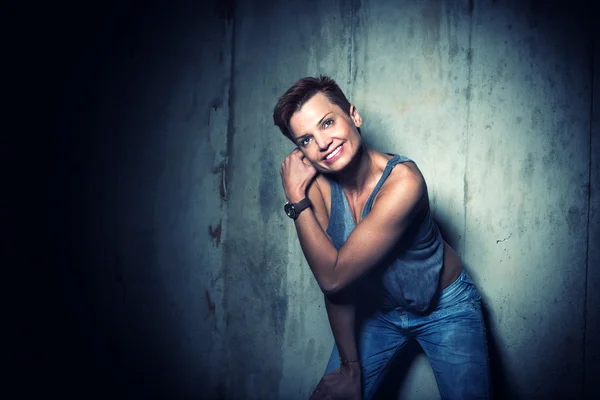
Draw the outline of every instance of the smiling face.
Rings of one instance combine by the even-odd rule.
[[[362,119],[355,107],[351,105],[349,117],[338,105],[331,103],[325,95],[319,92],[305,103],[298,111],[293,114],[289,125],[299,148],[318,171],[325,173],[334,173],[341,170],[350,163],[361,147],[362,138],[358,130],[362,123]]]

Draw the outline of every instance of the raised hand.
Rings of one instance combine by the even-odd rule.
[[[287,198],[291,203],[296,203],[305,198],[307,188],[318,172],[297,147],[287,156],[281,165],[281,171],[280,171],[283,187]]]

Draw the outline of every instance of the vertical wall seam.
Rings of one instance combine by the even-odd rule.
[[[354,80],[352,79],[354,66],[353,63],[355,61],[353,56],[354,48],[354,7],[351,3],[350,10],[350,28],[348,44],[348,51],[347,55],[348,59],[348,79],[347,83],[350,87],[350,96],[353,96],[354,92]]]
[[[235,96],[235,86],[234,81],[235,73],[236,45],[237,1],[233,0],[231,2],[232,11],[228,20],[231,25],[231,32],[230,49],[231,55],[229,69],[229,83],[227,105],[228,103],[228,111],[226,137],[226,152],[225,171],[228,199],[229,200],[232,192],[229,186],[232,180],[231,178],[233,174],[232,169],[233,144],[235,133],[235,114],[234,110]],[[229,335],[227,334],[229,318],[227,307],[228,264],[230,264],[227,259],[229,243],[228,238],[228,223],[231,201],[226,202],[225,208],[223,217],[227,224],[224,234],[223,241],[223,263],[222,267],[223,275],[223,303],[222,307],[225,321],[224,332],[225,355],[223,355],[225,363],[227,369],[230,369],[231,361],[230,347],[228,341]],[[227,395],[231,395],[231,380],[225,381],[225,391]]]
[[[585,261],[585,279],[583,303],[583,329],[582,350],[583,362],[582,385],[582,396],[585,396],[587,381],[586,377],[587,371],[587,353],[586,349],[587,335],[587,301],[588,295],[589,273],[590,245],[590,233],[592,189],[592,146],[594,126],[594,100],[595,78],[595,43],[596,39],[593,30],[590,28],[591,42],[591,53],[590,62],[591,76],[590,99],[590,112],[589,116],[590,120],[589,134],[588,169],[587,212],[586,250]]]
[[[357,46],[356,31],[358,23],[358,10],[355,3],[353,1],[350,5],[350,18],[349,37],[347,43],[348,48],[347,53],[348,74],[347,79],[347,85],[348,89],[347,91],[352,102],[354,98],[357,74]]]
[[[465,165],[463,181],[463,243],[463,248],[461,254],[463,261],[466,255],[467,239],[467,213],[468,191],[468,179],[469,155],[470,127],[471,110],[472,90],[472,73],[473,53],[472,44],[473,22],[474,8],[471,0],[469,3],[469,12],[470,14],[468,40],[467,59],[468,66],[466,95],[467,104],[464,150],[465,156]]]
[[[234,108],[235,92],[234,81],[235,75],[236,31],[236,23],[237,5],[234,0],[233,5],[232,19],[231,17],[232,30],[230,48],[231,53],[230,62],[228,100],[229,113],[227,123],[227,143],[226,147],[227,151],[227,163],[226,168],[227,176],[231,177],[231,157],[233,150],[233,139],[235,135],[234,116],[235,118]]]

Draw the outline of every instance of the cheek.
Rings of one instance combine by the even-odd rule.
[[[314,165],[313,161],[309,158],[308,158],[305,153],[305,158],[303,159],[303,163],[307,165]]]
[[[303,162],[306,164],[314,166],[317,161],[312,152],[308,149],[304,150],[301,150],[304,156]]]
[[[348,132],[348,137],[353,139],[356,142],[360,144],[362,140],[362,137],[356,128],[352,128],[350,132]]]

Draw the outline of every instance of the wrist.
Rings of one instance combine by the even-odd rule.
[[[354,377],[360,377],[361,375],[361,366],[359,361],[356,361],[350,362],[343,360],[345,361],[340,364],[340,373],[343,375]]]
[[[287,199],[289,202],[294,204],[298,203],[308,196],[306,196],[305,192],[297,192],[295,193],[291,193],[290,195],[286,195]]]
[[[284,210],[288,217],[293,218],[291,219],[296,220],[301,212],[311,206],[310,198],[306,197],[301,200],[297,202],[288,201],[284,206]]]

